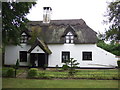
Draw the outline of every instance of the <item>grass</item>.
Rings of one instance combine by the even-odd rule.
[[[73,79],[69,80],[71,79],[63,80],[44,80],[30,79],[26,79],[10,78],[3,78],[3,82],[2,84],[3,88],[118,88],[118,81],[116,80],[83,80],[85,79],[81,80],[71,80]]]

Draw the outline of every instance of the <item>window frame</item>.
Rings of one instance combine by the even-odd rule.
[[[22,43],[27,43],[28,39],[28,36],[26,35],[22,35],[20,41]]]
[[[83,51],[82,54],[82,60],[85,61],[92,61],[92,51]]]
[[[66,43],[70,44],[68,43],[74,43],[74,36],[72,32],[68,32],[65,37],[65,43]],[[67,41],[68,39],[68,42]]]
[[[20,39],[20,43],[27,43],[28,39],[28,36],[24,31],[21,35]]]
[[[27,62],[27,51],[19,51],[19,56],[20,62]],[[25,54],[25,55],[24,56],[24,54]]]
[[[66,58],[65,60],[66,56],[67,56],[69,61],[70,57],[70,52],[68,51],[62,51],[61,60],[62,58],[62,63],[66,63]],[[63,58],[63,54],[65,57],[65,58]]]

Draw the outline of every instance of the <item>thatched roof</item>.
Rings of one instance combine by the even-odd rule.
[[[28,51],[28,53],[32,53],[31,52],[36,46],[38,46],[46,53],[51,54],[52,53],[48,47],[44,42],[37,38],[35,42]]]
[[[70,30],[75,36],[75,38],[74,43],[77,44],[93,44],[97,42],[96,32],[94,31],[88,26],[87,25],[83,19],[72,19],[70,20],[50,20],[52,21],[48,24],[41,23],[43,22],[41,21],[31,21],[28,23],[29,29],[30,30],[32,30],[34,28],[36,30],[40,30],[38,37],[38,38],[43,40],[45,43],[50,44],[63,44],[65,41],[65,34]]]

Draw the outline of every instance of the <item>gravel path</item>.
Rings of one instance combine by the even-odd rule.
[[[26,71],[22,73],[21,72],[18,76],[17,74],[17,78],[26,78],[27,76],[27,71]]]

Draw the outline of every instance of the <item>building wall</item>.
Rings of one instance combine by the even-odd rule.
[[[21,46],[17,46],[13,45],[6,46],[5,51],[5,60],[4,64],[7,65],[15,65],[16,64],[16,60],[19,59],[19,51],[28,51],[30,47],[29,45],[23,44]],[[27,66],[29,61],[27,60],[27,62],[20,62],[20,65],[25,66]],[[27,57],[29,60],[29,55],[28,53]]]
[[[110,67],[110,68],[114,66],[117,66],[117,61],[115,57],[116,56],[98,47],[94,44],[58,44],[60,45],[56,44],[51,44],[47,46],[49,47],[49,48],[52,52],[53,53],[49,55],[48,62],[48,66],[51,67],[55,67],[57,64],[59,67],[63,67],[61,66],[65,63],[62,63],[62,51],[70,51],[70,57],[76,59],[80,64],[77,66],[82,67]],[[16,46],[10,45],[12,46],[8,46],[6,47],[5,56],[5,64],[7,65],[11,65],[15,64],[17,59],[19,59],[19,51],[27,51],[29,50],[31,46],[22,45],[22,47],[20,46]],[[92,53],[92,61],[83,61],[82,58],[82,52],[85,51],[91,51]],[[20,65],[25,66],[27,66],[29,62],[29,53],[28,55],[28,62],[20,62]],[[40,50],[38,51],[43,53],[43,50],[38,49]],[[37,50],[38,47],[37,47],[32,51]]]
[[[98,47],[94,44],[66,44],[62,45],[63,44],[59,45],[48,45],[49,49],[53,52],[51,53],[53,54],[49,55],[49,67],[55,67],[57,64],[60,68],[64,63],[62,63],[62,58],[61,60],[62,56],[62,51],[70,51],[70,58],[73,58],[77,60],[79,64],[79,67],[108,67],[117,66],[115,55],[112,54]],[[92,61],[83,61],[82,58],[82,52],[84,51],[92,51]]]

